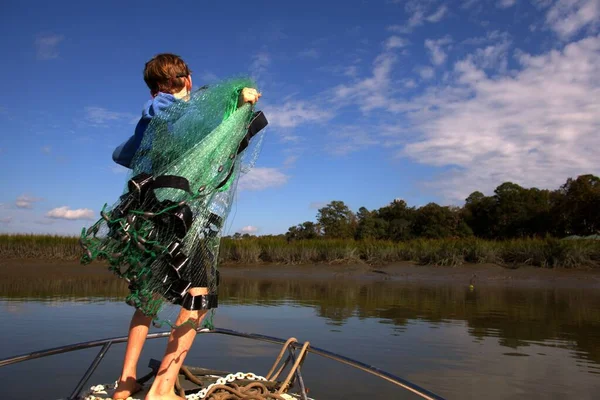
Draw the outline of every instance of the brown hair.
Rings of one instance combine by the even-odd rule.
[[[172,94],[180,91],[184,88],[185,84],[184,78],[191,74],[191,72],[185,62],[178,55],[167,53],[157,55],[145,64],[144,73],[144,80],[154,96],[159,92],[170,93]]]

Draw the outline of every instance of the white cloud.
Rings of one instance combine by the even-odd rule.
[[[68,206],[63,206],[50,210],[46,215],[46,217],[56,219],[78,220],[83,219],[94,219],[95,215],[92,209],[82,209],[70,210]]]
[[[85,108],[85,119],[89,122],[93,124],[99,125],[103,125],[109,122],[120,122],[124,121],[136,123],[140,116],[136,116],[130,113],[127,113],[111,111],[107,109],[102,107],[89,106]]]
[[[480,0],[463,0],[462,3],[461,8],[465,9],[469,9],[473,7],[475,5],[480,3]]]
[[[533,0],[532,2],[538,9],[542,10],[546,8],[550,7],[555,0]]]
[[[280,106],[269,106],[265,107],[265,115],[268,115],[269,125],[274,128],[294,128],[304,123],[317,123],[329,120],[333,115],[331,111],[325,110],[318,106],[309,104],[302,101],[294,100],[296,101],[290,101]]]
[[[46,35],[41,35],[37,37],[35,41],[36,53],[38,60],[47,60],[57,58],[59,54],[57,48],[60,42],[64,41],[64,36],[55,34],[50,34]]]
[[[413,11],[413,12],[404,28],[403,33],[407,33],[411,32],[414,28],[423,24],[424,17],[425,17],[423,9],[419,7]]]
[[[250,66],[250,71],[254,77],[258,79],[267,69],[271,62],[271,56],[266,52],[262,51],[255,54],[252,62]]]
[[[327,146],[327,150],[332,154],[337,155],[345,155],[357,151],[363,150],[370,146],[376,145],[380,143],[372,134],[371,130],[365,129],[365,126],[347,126],[343,127],[339,127],[328,135],[334,141]]]
[[[343,75],[351,77],[356,77],[358,74],[358,67],[354,65],[352,65],[344,68]]]
[[[405,3],[405,12],[410,16],[404,25],[393,25],[388,27],[388,30],[404,34],[412,32],[417,27],[422,25],[426,22],[432,23],[436,23],[442,20],[447,13],[448,9],[446,5],[441,5],[434,11],[428,15],[430,2],[426,2],[419,0],[410,0]]]
[[[395,94],[406,89],[393,82],[391,75],[392,69],[398,57],[392,50],[401,44],[393,36],[386,42],[394,45],[385,46],[385,50],[377,56],[372,65],[372,71],[370,75],[357,79],[353,82],[339,85],[327,90],[322,97],[330,99],[329,110],[333,114],[341,108],[348,106],[358,106],[361,111],[366,114],[375,109],[386,107]],[[330,141],[325,150],[332,154],[341,155],[360,150],[366,147],[379,144],[376,130],[362,127],[351,125],[330,128],[328,137]],[[408,87],[417,85],[412,81],[403,83]]]
[[[313,48],[309,48],[311,49],[307,49],[300,52],[299,53],[298,55],[303,58],[318,58],[319,56],[319,54],[317,50]]]
[[[288,168],[295,164],[299,157],[298,155],[290,155],[284,160],[283,165],[284,167]]]
[[[568,178],[584,173],[599,173],[597,150],[600,146],[600,79],[600,35],[569,44],[562,51],[554,50],[542,55],[518,54],[521,71],[494,78],[490,77],[474,62],[483,58],[472,56],[455,65],[456,81],[453,85],[431,89],[419,97],[398,105],[398,110],[408,110],[414,131],[422,133],[420,139],[404,146],[400,154],[427,165],[453,169],[431,185],[448,199],[462,202],[474,189],[489,193],[501,182],[510,181],[529,187],[557,188]]]
[[[550,26],[561,38],[566,39],[577,33],[582,29],[595,24],[597,27],[600,20],[600,0],[557,0],[554,4],[548,11],[546,17],[546,21]]]
[[[275,168],[257,167],[253,168],[240,178],[238,185],[240,191],[244,190],[255,191],[263,190],[272,187],[276,187],[284,185],[288,181],[289,177]]]
[[[508,68],[508,54],[511,44],[505,37],[501,42],[478,49],[473,53],[465,58],[474,65],[483,69],[502,72],[506,72]]]
[[[11,217],[3,217],[1,218],[0,219],[0,224],[10,224],[12,222],[13,218]]]
[[[48,146],[43,146],[41,150],[42,150],[42,152],[46,154],[50,154],[52,150],[51,146],[50,146],[46,145]]]
[[[497,4],[498,7],[501,8],[509,8],[516,4],[516,0],[499,0]]]
[[[428,17],[425,19],[429,22],[433,23],[441,21],[446,14],[448,10],[446,5],[442,5],[432,14]]]
[[[20,195],[16,200],[15,205],[19,208],[29,209],[33,208],[33,203],[38,202],[44,200],[41,198],[39,198],[26,195]]]
[[[412,79],[406,79],[403,83],[406,88],[411,88],[411,89],[416,87],[417,86],[416,82]]]
[[[428,66],[423,66],[425,67],[419,67],[415,70],[420,74],[421,78],[426,80],[431,79],[434,77],[435,73],[434,69]]]
[[[429,50],[430,54],[433,64],[437,65],[441,65],[446,61],[447,55],[445,52],[444,47],[452,43],[452,39],[448,35],[440,39],[435,40],[429,39],[425,40],[425,47]]]
[[[485,37],[475,37],[467,39],[461,42],[462,44],[469,45],[479,46],[485,43],[508,42],[510,38],[508,32],[503,32],[496,30],[487,33]]]
[[[391,50],[397,48],[401,48],[407,46],[409,42],[405,39],[402,38],[398,36],[390,36],[385,42],[385,47],[387,50]]]
[[[358,102],[362,111],[366,112],[375,108],[380,108],[389,102],[389,93],[393,85],[390,84],[390,76],[392,67],[396,60],[396,56],[388,52],[384,52],[377,57],[373,64],[372,76],[367,77],[352,84],[344,84],[336,86],[333,90],[333,103],[337,105],[351,104]]]
[[[259,228],[254,226],[249,225],[249,226],[242,227],[240,231],[243,233],[247,233],[249,234],[258,232]]]

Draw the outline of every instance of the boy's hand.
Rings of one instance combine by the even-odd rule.
[[[244,104],[248,102],[248,103],[255,104],[261,96],[261,92],[260,94],[256,89],[250,88],[243,88],[240,94],[238,102],[238,107],[240,107]]]

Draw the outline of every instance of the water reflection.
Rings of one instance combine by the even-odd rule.
[[[379,318],[381,323],[389,323],[401,328],[413,320],[423,320],[432,323],[448,322],[453,320],[466,321],[469,334],[475,338],[498,337],[500,345],[514,350],[534,344],[551,347],[562,347],[573,351],[575,357],[600,363],[600,294],[595,291],[498,287],[477,288],[473,291],[461,286],[442,285],[428,286],[409,286],[389,283],[317,282],[279,282],[255,280],[233,280],[222,286],[221,295],[223,301],[237,304],[248,303],[267,303],[282,299],[289,299],[298,303],[314,306],[320,316],[326,318],[336,325],[343,325],[347,319],[356,316],[360,318]]]
[[[493,337],[506,349],[504,355],[522,355],[522,349],[532,345],[569,350],[576,359],[600,364],[600,294],[591,290],[515,288],[507,287],[479,287],[474,290],[455,285],[406,285],[388,282],[324,281],[300,281],[228,278],[224,276],[220,289],[220,304],[225,305],[247,305],[278,306],[287,303],[313,308],[318,316],[324,318],[333,331],[347,323],[350,318],[366,319],[376,318],[380,324],[390,325],[389,335],[400,335],[411,321],[427,321],[433,329],[441,323],[464,322],[469,335],[475,340]],[[0,296],[9,299],[24,299],[28,301],[41,301],[58,305],[66,299],[76,302],[121,301],[128,291],[124,283],[110,276],[61,279],[50,279],[42,276],[34,279],[0,278]],[[8,315],[19,312],[18,306],[4,303],[2,311]]]

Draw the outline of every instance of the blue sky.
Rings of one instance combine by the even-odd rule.
[[[374,210],[400,197],[416,207],[429,202],[461,205],[474,189],[489,194],[504,180],[542,188],[558,188],[567,178],[586,173],[600,174],[598,160],[600,116],[600,0],[387,0],[332,2],[310,1],[296,2],[259,1],[247,2],[54,2],[50,8],[38,1],[3,2],[0,29],[2,92],[0,104],[0,232],[79,234],[82,227],[92,225],[104,203],[112,204],[121,193],[128,175],[110,159],[113,149],[131,135],[144,104],[151,98],[142,78],[143,63],[159,52],[173,52],[182,56],[191,67],[195,86],[246,73],[256,79],[263,96],[258,105],[270,120],[261,154],[253,170],[241,180],[225,234],[244,232],[259,234],[284,233],[291,226],[316,218],[318,208],[333,200],[343,200],[355,212],[361,205]]]

